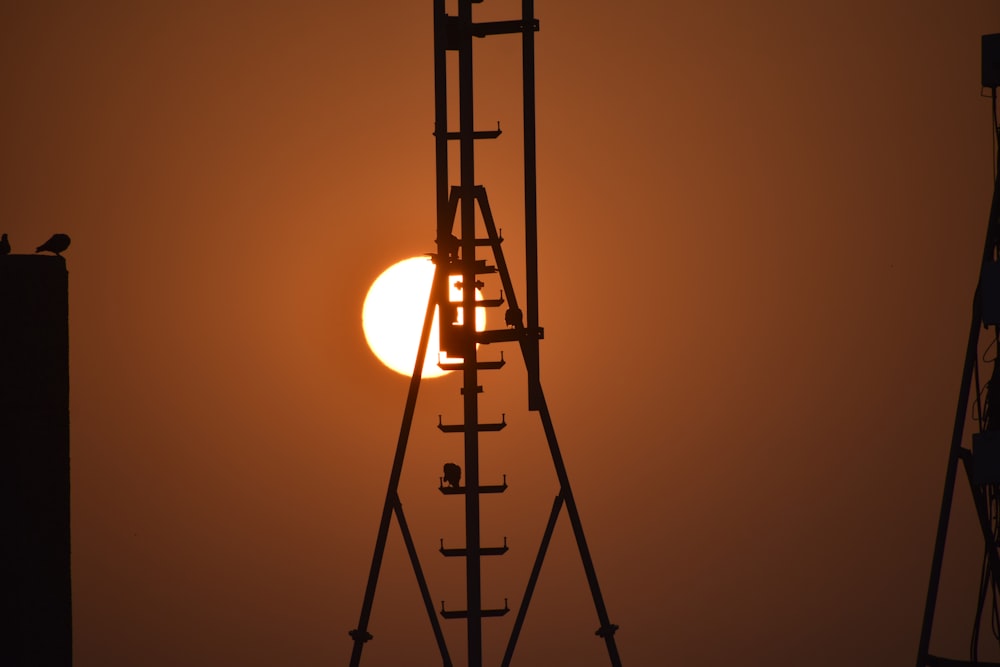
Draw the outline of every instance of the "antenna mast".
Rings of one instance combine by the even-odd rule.
[[[986,383],[980,383],[980,334],[984,329],[991,330],[991,345],[1000,345],[1000,180],[1000,150],[993,157],[998,160],[994,175],[994,190],[977,285],[973,299],[972,315],[948,460],[943,494],[917,657],[917,667],[960,667],[978,665],[997,667],[998,663],[983,662],[978,659],[979,633],[986,594],[992,593],[995,606],[1000,598],[1000,466],[1000,361],[994,348],[990,378]],[[930,645],[946,542],[960,462],[969,485],[985,547],[979,597],[972,634],[969,660],[955,660],[930,654]],[[989,89],[992,101],[994,146],[1000,135],[1000,128],[997,124],[997,89],[1000,84],[1000,33],[982,37],[982,86]],[[971,449],[964,445],[964,434],[971,396],[973,400],[972,416],[978,427],[971,439]]]
[[[350,667],[358,667],[364,644],[372,638],[368,625],[391,516],[396,516],[445,667],[451,667],[451,660],[438,617],[465,620],[469,667],[483,666],[483,619],[507,615],[510,605],[483,607],[481,559],[505,554],[508,549],[505,538],[503,545],[482,545],[480,533],[480,495],[505,492],[508,483],[483,484],[480,479],[479,448],[480,433],[501,431],[507,424],[505,414],[499,421],[481,422],[479,411],[480,372],[499,370],[506,364],[501,352],[499,359],[479,359],[478,345],[517,343],[527,371],[527,408],[539,414],[559,485],[535,562],[517,612],[501,665],[509,666],[557,519],[564,506],[569,518],[600,624],[595,634],[604,639],[612,667],[622,667],[614,637],[617,626],[610,623],[539,378],[539,342],[544,335],[538,320],[538,270],[535,148],[534,33],[539,29],[532,0],[521,0],[521,18],[507,21],[473,22],[473,6],[483,0],[458,0],[458,16],[447,15],[444,0],[433,0],[437,235],[434,278],[396,450],[359,623],[350,633],[354,641]],[[463,435],[464,485],[460,484],[461,468],[449,462],[438,488],[446,496],[461,496],[465,502],[465,547],[440,547],[443,556],[465,559],[466,608],[435,610],[398,497],[398,485],[435,309],[439,310],[440,349],[449,359],[438,363],[443,369],[462,372],[463,423],[437,423],[440,432]],[[500,138],[501,129],[477,130],[473,127],[473,44],[475,39],[520,34],[522,45],[524,125],[525,259],[526,300],[524,312],[519,306],[485,188],[475,182],[475,142]],[[448,51],[457,52],[458,130],[448,130]],[[476,331],[476,308],[498,308],[505,305],[504,328]],[[459,144],[459,185],[450,182],[449,141]],[[500,299],[477,299],[477,289],[485,286],[484,279],[500,281]],[[449,301],[449,282],[461,289],[461,302]]]

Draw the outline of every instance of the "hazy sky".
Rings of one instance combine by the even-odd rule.
[[[980,34],[1000,31],[1000,4],[982,1],[537,1],[538,167],[543,382],[625,665],[910,664],[914,661],[971,304],[992,190],[990,104],[980,96]],[[408,384],[374,360],[363,341],[359,312],[368,285],[389,263],[434,250],[432,2],[232,1],[64,2],[0,2],[0,226],[18,252],[30,252],[53,232],[70,233],[74,638],[78,667],[347,664]],[[508,541],[512,551],[486,565],[485,604],[518,603],[557,487],[536,415],[525,411],[523,367],[513,363],[484,379],[483,415],[507,414],[508,430],[483,436],[483,481],[508,475],[509,492],[484,499],[483,542]],[[462,541],[461,503],[436,491],[442,462],[460,458],[461,439],[436,431],[437,416],[461,418],[457,378],[423,385],[400,494],[436,601],[464,606],[462,563],[435,550]],[[514,661],[523,666],[608,664],[565,516],[558,529]],[[504,127],[502,138],[479,150],[477,168],[513,257],[521,247],[519,46],[515,37],[477,42],[477,125]],[[398,532],[392,530],[363,665],[440,665]],[[981,559],[966,488],[960,487],[932,650],[965,656]],[[485,625],[488,661],[497,664],[514,614]],[[514,18],[520,2],[489,0],[476,8],[482,18]],[[463,665],[463,624],[445,621],[453,656]]]

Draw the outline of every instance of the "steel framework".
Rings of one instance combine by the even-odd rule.
[[[458,0],[458,16],[447,15],[444,0],[433,0],[437,233],[434,277],[406,402],[358,625],[349,633],[353,640],[350,667],[358,667],[364,645],[372,638],[368,626],[391,519],[396,518],[445,667],[453,664],[400,502],[398,487],[436,308],[439,313],[441,348],[453,360],[439,363],[445,369],[461,372],[464,421],[460,424],[437,424],[441,432],[463,434],[465,485],[440,483],[440,492],[464,498],[466,546],[440,549],[443,556],[465,558],[466,602],[464,610],[439,610],[442,618],[466,620],[469,667],[482,667],[482,619],[508,614],[510,608],[483,608],[481,558],[505,553],[508,546],[482,546],[480,542],[480,495],[506,491],[507,484],[481,484],[479,465],[479,433],[504,429],[506,419],[488,424],[479,420],[479,372],[500,369],[506,361],[479,359],[478,344],[517,343],[526,367],[528,410],[538,412],[559,485],[501,664],[509,666],[559,514],[566,509],[600,624],[596,634],[604,640],[612,667],[622,666],[614,636],[618,627],[610,622],[539,378],[539,342],[544,333],[538,322],[538,275],[535,136],[534,33],[539,29],[532,0],[521,0],[521,18],[507,21],[473,22],[472,9],[480,0]],[[475,183],[475,142],[499,138],[501,129],[478,131],[473,128],[473,40],[498,35],[521,35],[523,77],[525,278],[526,290],[523,312],[519,306],[502,248],[503,239],[495,223],[484,186]],[[447,52],[458,52],[458,131],[448,130],[448,73]],[[476,308],[496,308],[506,305],[505,329],[477,331],[474,317],[458,318],[458,309],[473,314]],[[499,299],[477,299],[480,277],[497,273],[503,290]],[[449,178],[449,143],[454,140],[459,144],[459,185],[451,185]],[[449,301],[449,277],[458,277],[461,302]],[[482,220],[483,236],[477,235],[477,209]],[[477,258],[479,249],[491,252],[492,258]]]
[[[995,346],[992,360],[982,362],[993,365],[989,381],[981,383],[980,364],[981,331],[992,329],[991,346],[1000,345],[1000,182],[996,178],[1000,171],[1000,152],[996,152],[993,194],[977,285],[974,294],[971,319],[950,448],[918,650],[917,667],[959,667],[969,665],[1000,667],[1000,663],[983,662],[978,659],[979,628],[987,594],[993,591],[995,611],[1000,594],[1000,420],[1000,363]],[[967,479],[984,544],[984,555],[979,595],[968,660],[951,659],[931,654],[930,645],[942,568],[956,483],[960,475]],[[997,88],[1000,83],[1000,34],[983,36],[982,86],[991,90],[994,142],[1000,137],[1000,128],[997,124]],[[971,448],[964,445],[964,431],[970,412],[970,399],[977,432],[973,433]]]

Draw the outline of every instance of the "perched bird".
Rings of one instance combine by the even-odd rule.
[[[65,234],[55,234],[44,243],[36,248],[36,253],[46,251],[52,252],[58,256],[70,246],[70,237]]]
[[[11,249],[7,234],[3,233],[0,237],[0,256],[8,255],[10,253]]]
[[[458,487],[461,476],[461,470],[460,466],[454,463],[444,463],[444,480],[450,487]]]
[[[522,316],[522,311],[518,308],[509,308],[505,314],[505,322],[507,326],[516,328],[522,326],[523,319]]]

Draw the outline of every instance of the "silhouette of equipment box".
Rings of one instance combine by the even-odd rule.
[[[1000,262],[986,262],[982,268],[979,289],[980,312],[982,321],[985,326],[994,326],[1000,324]]]
[[[1000,33],[982,35],[982,87],[995,88],[1000,87]]]
[[[990,484],[1000,484],[1000,431],[986,431],[972,435],[972,481],[974,485],[979,486]]]
[[[0,255],[0,441],[4,458],[0,471],[0,489],[4,532],[0,560],[4,578],[0,609],[7,619],[0,634],[0,664],[62,666],[72,665],[72,626],[70,552],[69,365],[68,332],[68,275],[63,257],[40,255]]]

